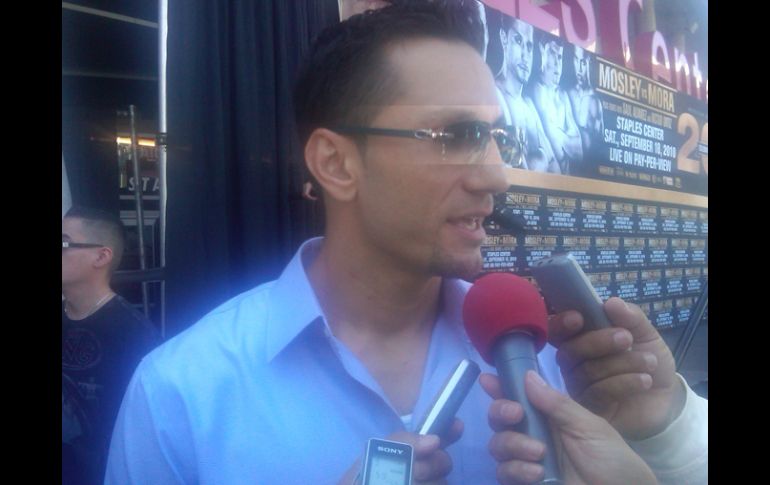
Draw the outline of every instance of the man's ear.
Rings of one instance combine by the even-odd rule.
[[[324,128],[317,128],[310,136],[305,146],[305,160],[308,168],[328,196],[335,200],[347,202],[355,198],[358,188],[360,157],[357,146],[351,139]]]
[[[500,28],[502,29],[499,30],[499,34],[502,46],[503,46],[503,50],[505,50],[506,44],[506,39],[507,37],[505,29]]]
[[[106,246],[99,249],[98,255],[94,262],[94,267],[99,268],[103,267],[108,266],[112,263],[113,257],[113,252],[111,248]]]

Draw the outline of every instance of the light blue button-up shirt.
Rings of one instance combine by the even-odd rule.
[[[334,484],[361,455],[369,437],[383,438],[406,427],[380,387],[357,357],[333,336],[305,272],[321,248],[321,237],[305,242],[279,278],[240,295],[218,307],[194,325],[148,354],[138,367],[125,394],[113,434],[105,484],[215,484],[219,485],[292,484]],[[462,303],[470,283],[459,280],[445,280],[442,287],[443,306],[434,328],[419,396],[408,431],[412,431],[454,366],[464,357],[477,361],[485,372],[494,372],[471,345],[462,327]],[[453,461],[449,484],[495,484],[496,464],[486,448],[493,433],[486,422],[490,399],[477,382],[457,414],[466,426],[462,438],[447,449]],[[539,354],[542,375],[557,388],[564,388],[551,346]]]

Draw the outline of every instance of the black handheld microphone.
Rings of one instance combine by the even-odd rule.
[[[526,219],[520,214],[515,213],[514,209],[510,208],[505,205],[505,192],[495,197],[494,201],[493,212],[488,218],[493,222],[499,226],[504,232],[514,235],[523,235],[526,229]]]
[[[520,235],[524,234],[526,226],[526,221],[522,215],[514,213],[514,210],[503,205],[495,205],[491,216],[492,220],[500,226],[504,230],[514,235]]]
[[[547,313],[544,301],[535,287],[523,278],[509,273],[491,273],[478,279],[467,293],[463,308],[463,319],[468,336],[486,362],[496,367],[504,396],[521,404],[524,410],[524,419],[515,426],[515,430],[545,443],[546,451],[542,463],[545,477],[538,483],[552,485],[563,484],[550,430],[545,417],[529,401],[525,392],[525,376],[528,369],[540,373],[536,353],[545,346],[547,331]]]

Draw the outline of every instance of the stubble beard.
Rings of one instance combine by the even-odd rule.
[[[472,281],[482,271],[483,265],[480,249],[478,249],[474,258],[467,258],[461,259],[453,256],[439,248],[435,248],[431,256],[429,264],[429,270],[432,274],[446,278],[458,278],[468,281]]]

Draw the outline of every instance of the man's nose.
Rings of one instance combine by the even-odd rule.
[[[473,167],[472,173],[466,180],[466,189],[472,192],[484,192],[493,194],[503,192],[507,190],[509,186],[507,179],[505,165],[503,161],[497,144],[493,138],[481,163],[477,164]]]

